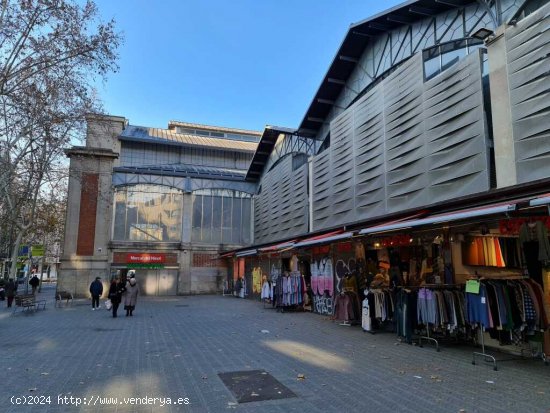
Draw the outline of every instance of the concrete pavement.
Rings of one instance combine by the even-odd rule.
[[[476,367],[471,364],[473,347],[443,346],[439,354],[429,344],[422,348],[398,343],[392,333],[366,334],[357,327],[343,327],[325,317],[307,313],[278,313],[257,302],[218,296],[151,298],[139,297],[134,317],[125,317],[122,308],[114,320],[106,310],[92,311],[90,301],[76,299],[72,306],[58,309],[53,307],[53,290],[46,287],[40,295],[49,300],[45,311],[12,316],[5,307],[0,313],[0,359],[3,377],[0,393],[1,410],[9,412],[41,411],[50,412],[311,412],[529,412],[550,412],[550,369],[539,360],[520,360],[501,362],[497,371],[480,360]],[[299,397],[294,398],[239,404],[216,374],[224,372],[265,369]]]

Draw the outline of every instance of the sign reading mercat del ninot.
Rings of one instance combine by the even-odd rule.
[[[126,262],[129,263],[152,264],[160,264],[166,262],[166,258],[165,254],[151,253],[128,253],[126,256]]]

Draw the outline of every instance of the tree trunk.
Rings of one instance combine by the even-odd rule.
[[[17,273],[18,255],[20,244],[23,237],[23,231],[18,231],[13,247],[11,259],[11,266],[9,274],[9,278],[12,278],[16,283],[17,281]]]

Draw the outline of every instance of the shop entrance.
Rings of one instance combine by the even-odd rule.
[[[141,291],[143,295],[162,296],[173,295],[177,295],[177,290],[178,270],[174,270],[160,269],[156,270],[148,269],[136,269],[136,278],[140,280]]]
[[[177,269],[143,269],[137,268],[131,270],[135,272],[135,276],[137,280],[141,295],[154,296],[166,296],[177,295],[178,271]],[[129,269],[120,269],[120,275],[123,280],[127,278]]]

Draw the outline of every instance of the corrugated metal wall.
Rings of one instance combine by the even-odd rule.
[[[261,193],[255,197],[254,222],[255,243],[260,244],[300,235],[308,232],[308,198],[307,191],[308,165],[304,164],[293,171],[293,156],[286,156],[271,170],[265,173],[261,183],[262,189]]]
[[[419,53],[406,62],[387,78],[331,122],[331,147],[313,160],[313,231],[345,224],[483,191],[489,190],[489,171],[488,146],[483,104],[480,51],[476,51],[431,80],[424,82],[422,57]]]
[[[512,118],[515,147],[517,175],[517,183],[523,183],[543,178],[550,176],[550,24],[550,3],[517,23],[516,27],[509,28],[506,33],[507,56]]]

